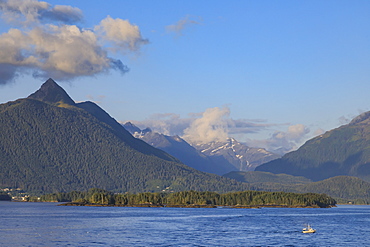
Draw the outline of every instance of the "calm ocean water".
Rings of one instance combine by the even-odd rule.
[[[370,246],[370,206],[340,206],[328,209],[299,209],[273,208],[251,209],[232,209],[218,208],[212,209],[186,208],[142,208],[108,207],[60,207],[53,203],[38,203],[0,202],[0,246],[7,246]],[[310,223],[318,232],[313,234],[304,234],[300,232],[306,223]]]

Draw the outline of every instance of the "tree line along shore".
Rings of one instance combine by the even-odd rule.
[[[170,193],[154,193],[148,192],[132,194],[132,193],[117,194],[101,189],[91,189],[85,192],[79,191],[75,191],[64,193],[55,193],[43,195],[38,198],[30,198],[30,201],[55,202],[68,202],[63,205],[80,206],[121,206],[144,207],[212,207],[221,206],[241,208],[266,207],[307,207],[326,208],[335,206],[336,201],[325,194],[309,193],[268,192],[262,191],[252,191],[232,192],[220,194],[216,192],[202,191],[186,191]]]

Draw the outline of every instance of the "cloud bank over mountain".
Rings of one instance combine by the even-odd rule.
[[[284,154],[288,152],[293,151],[299,148],[302,143],[310,132],[309,128],[302,124],[292,125],[288,126],[288,131],[276,131],[272,134],[270,138],[263,140],[247,140],[247,144],[259,147],[264,147],[268,150],[273,151],[279,154]]]
[[[57,80],[70,80],[82,76],[91,76],[116,70],[123,74],[129,71],[128,67],[122,63],[120,59],[112,57],[108,54],[125,54],[139,50],[141,46],[147,44],[148,40],[142,37],[138,26],[131,24],[128,20],[116,19],[108,16],[93,28],[80,28],[83,18],[82,10],[71,6],[61,5],[53,6],[49,3],[35,0],[0,0],[0,12],[2,20],[17,28],[10,28],[7,32],[0,34],[0,84],[5,84],[14,81],[20,74],[30,74],[37,78],[45,79],[51,77]]]
[[[234,119],[230,117],[231,110],[228,106],[209,108],[203,112],[190,114],[188,118],[182,118],[176,114],[156,114],[143,121],[139,121],[129,120],[133,123],[141,128],[149,127],[156,132],[171,136],[178,135],[190,143],[207,143],[215,141],[224,141],[229,137],[235,137],[239,140],[246,143],[249,147],[260,147],[276,153],[281,154],[297,149],[307,137],[310,132],[309,128],[302,124],[278,124],[268,123],[262,120],[238,119]],[[261,140],[249,139],[249,135],[276,128],[283,125],[287,126],[287,131],[276,131],[268,138]]]

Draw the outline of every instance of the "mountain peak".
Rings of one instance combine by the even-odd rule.
[[[136,133],[134,132],[141,133],[141,129],[137,127],[137,126],[130,122],[127,122],[122,126],[133,135]]]
[[[28,98],[42,101],[55,104],[56,103],[63,103],[71,105],[75,105],[75,103],[65,91],[65,90],[56,83],[53,79],[49,78],[41,87],[41,88],[34,93],[28,96]]]
[[[365,112],[354,118],[350,123],[350,125],[353,125],[361,123],[369,123],[370,121],[370,111],[366,112]]]

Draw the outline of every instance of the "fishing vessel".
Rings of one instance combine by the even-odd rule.
[[[302,233],[314,233],[317,231],[314,229],[308,224],[307,227],[303,228]]]

